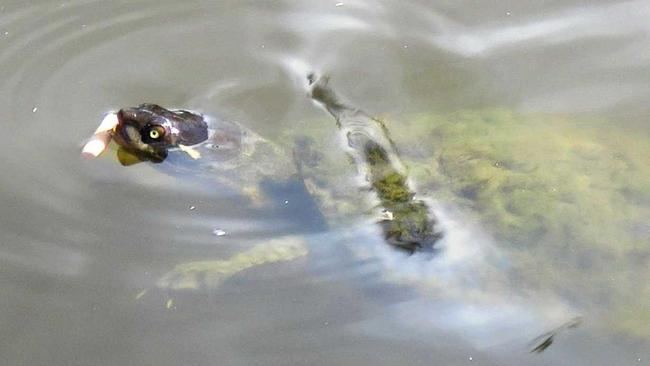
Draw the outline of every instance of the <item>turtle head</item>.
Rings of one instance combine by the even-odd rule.
[[[208,131],[207,124],[201,115],[182,110],[169,110],[154,104],[143,104],[137,107],[123,108],[117,112],[118,123],[113,132],[113,139],[122,149],[141,160],[146,160],[154,162],[162,162],[167,156],[169,149],[183,145],[194,145],[204,141],[208,138]]]

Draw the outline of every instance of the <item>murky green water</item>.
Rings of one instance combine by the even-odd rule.
[[[0,4],[0,143],[3,158],[0,164],[0,364],[5,365],[470,365],[644,365],[650,361],[650,146],[648,2],[477,2],[317,1],[164,1],[5,1]],[[332,85],[352,103],[384,119],[417,187],[439,216],[447,234],[435,258],[407,257],[387,247],[373,224],[372,205],[341,221],[321,210],[298,186],[266,184],[260,190],[272,204],[255,203],[249,190],[228,189],[172,174],[145,164],[124,168],[110,153],[94,161],[79,159],[79,149],[106,111],[147,102],[192,109],[238,122],[290,150],[290,136],[307,135],[316,140],[333,168],[323,169],[333,184],[358,184],[355,167],[348,164],[333,120],[307,98],[304,77],[312,69],[332,76]],[[583,324],[561,332],[543,354],[530,354],[530,340],[578,316]],[[262,245],[277,248],[276,263],[237,257]],[[165,275],[202,265],[197,282],[163,281]],[[232,272],[217,281],[207,280],[216,271]]]

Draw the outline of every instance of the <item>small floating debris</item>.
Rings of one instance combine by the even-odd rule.
[[[142,298],[147,292],[146,288],[145,290],[143,290],[136,295],[135,299],[138,300]]]
[[[340,7],[344,5],[344,4],[343,2],[339,2],[335,4],[335,7]]]
[[[201,156],[200,152],[193,148],[189,146],[186,146],[181,144],[177,146],[179,147],[179,149],[190,156],[191,158],[196,160],[197,159],[201,158]]]
[[[170,299],[167,300],[165,307],[169,310],[175,308],[174,301],[174,300],[170,298]]]
[[[555,337],[560,333],[568,329],[572,329],[576,328],[582,324],[582,317],[576,317],[554,329],[536,338],[528,344],[531,348],[530,353],[542,353],[549,347],[553,344]]]
[[[93,135],[86,144],[82,147],[82,156],[93,158],[98,157],[101,153],[105,151],[112,138],[112,134],[111,133],[118,123],[118,119],[116,113],[110,113],[105,116]]]
[[[382,209],[381,217],[383,220],[387,220],[391,221],[394,220],[394,216],[393,212],[392,212],[388,210],[384,209],[383,211]]]
[[[217,236],[225,236],[227,234],[226,231],[225,231],[221,229],[214,229],[213,232],[214,235]]]

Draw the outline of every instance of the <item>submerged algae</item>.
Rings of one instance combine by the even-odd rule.
[[[406,176],[396,171],[389,159],[386,151],[379,145],[370,140],[365,147],[365,155],[370,173],[371,183],[383,207],[390,217],[380,221],[387,241],[396,247],[400,247],[412,253],[417,248],[421,249],[426,246],[432,251],[435,242],[442,237],[442,232],[435,230],[430,210],[423,201],[414,199],[415,193],[408,185]]]
[[[518,114],[504,108],[474,111],[461,111],[445,115],[427,114],[389,126],[414,179],[420,188],[440,200],[454,203],[475,214],[509,253],[515,268],[531,286],[550,288],[568,295],[581,305],[607,316],[606,309],[613,309],[619,326],[639,335],[650,336],[650,324],[636,312],[627,309],[650,309],[650,141],[648,133],[629,131],[608,121],[580,120],[559,116]]]

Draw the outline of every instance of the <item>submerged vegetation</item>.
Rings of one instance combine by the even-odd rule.
[[[432,250],[437,240],[442,237],[442,232],[434,230],[435,219],[424,202],[420,200],[414,199],[415,193],[408,187],[407,177],[397,171],[391,162],[386,151],[378,144],[371,140],[366,143],[364,154],[367,165],[371,184],[386,212],[390,213],[390,217],[380,221],[387,242],[396,247],[404,249],[412,253],[417,250],[424,249]]]
[[[510,255],[512,264],[525,280],[534,286],[549,287],[574,299],[589,299],[580,306],[595,309],[620,309],[611,319],[621,327],[638,334],[650,336],[650,283],[650,140],[645,132],[630,131],[607,121],[581,121],[563,117],[543,115],[523,115],[502,109],[464,111],[443,115],[422,115],[409,121],[395,122],[389,127],[403,155],[420,190],[429,192],[434,198],[453,203],[476,215]]]

